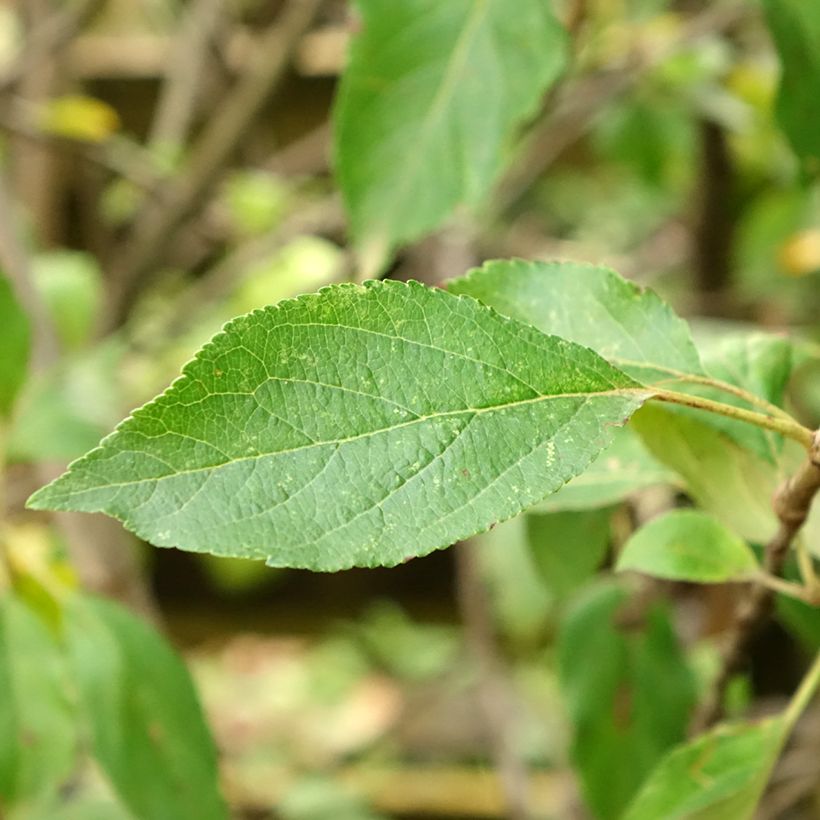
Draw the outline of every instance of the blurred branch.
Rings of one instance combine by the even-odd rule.
[[[213,301],[222,297],[241,275],[254,264],[269,257],[290,241],[299,236],[334,233],[343,229],[344,219],[340,203],[336,198],[329,201],[322,201],[291,215],[278,228],[263,235],[252,238],[237,246],[201,278],[191,286],[191,297],[202,302]]]
[[[31,31],[27,37],[24,48],[15,61],[0,77],[0,92],[5,91],[17,83],[39,64],[67,44],[86,23],[103,7],[107,0],[79,0],[75,3],[67,5],[61,10],[51,15]]]
[[[291,0],[273,26],[261,37],[256,57],[227,99],[216,111],[191,149],[189,161],[179,175],[169,180],[155,203],[149,204],[138,217],[115,272],[114,293],[109,318],[111,327],[119,326],[123,322],[147,275],[160,265],[177,231],[203,204],[207,191],[219,177],[225,165],[265,103],[283,79],[301,35],[311,24],[323,0]]]
[[[524,149],[503,178],[492,201],[493,212],[501,213],[513,206],[529,190],[532,185],[558,158],[563,152],[583,137],[612,100],[621,96],[638,84],[647,72],[703,37],[724,31],[733,26],[749,12],[748,3],[734,2],[715,3],[682,26],[681,35],[662,48],[650,48],[646,42],[639,42],[625,61],[622,68],[604,71],[565,82],[557,93],[545,116],[535,125],[526,139]]]
[[[41,370],[53,365],[59,354],[57,339],[54,327],[43,303],[33,284],[30,254],[20,238],[20,233],[17,228],[19,222],[5,177],[0,175],[0,264],[8,277],[20,302],[29,318],[32,326],[32,364],[34,368]]]
[[[223,0],[193,0],[186,9],[179,36],[171,53],[171,57],[148,141],[149,147],[154,148],[164,145],[181,146],[187,137],[195,111],[198,93],[207,59],[208,46],[214,35],[221,16]]]
[[[724,315],[725,301],[731,277],[733,240],[734,236],[733,197],[735,183],[733,166],[725,132],[721,124],[705,120],[700,123],[701,164],[700,168],[698,209],[694,234],[694,272],[696,276],[701,312],[710,315]]]
[[[743,667],[751,644],[761,627],[769,617],[773,606],[775,593],[760,584],[753,585],[737,612],[735,622],[722,655],[721,666],[708,694],[695,716],[692,728],[693,733],[700,733],[722,718],[726,689],[733,676]],[[820,489],[820,432],[815,432],[808,458],[799,470],[781,485],[774,497],[773,506],[780,523],[777,532],[765,547],[765,569],[769,574],[778,575],[782,572],[792,541],[805,522],[815,496]]]
[[[47,132],[39,127],[36,114],[38,106],[16,97],[11,100],[11,104],[0,111],[0,130],[42,145],[58,147],[68,145],[80,155],[82,159],[98,166],[127,180],[148,193],[153,193],[160,178],[155,166],[147,152],[138,145],[116,135],[101,143],[93,143]]]
[[[531,816],[529,775],[525,764],[518,754],[515,742],[514,717],[504,665],[501,661],[492,623],[490,603],[485,584],[480,571],[475,545],[460,543],[455,546],[457,591],[467,645],[477,668],[479,695],[495,765],[501,780],[506,804],[504,815],[512,820],[524,820]]]
[[[51,516],[65,537],[72,562],[84,587],[115,597],[148,617],[155,618],[156,610],[139,566],[133,542],[118,523],[101,515],[91,516],[75,513],[56,513]],[[15,208],[5,179],[0,176],[0,263],[7,274],[32,324],[33,338],[32,370],[41,373],[51,368],[57,363],[60,353],[54,326],[46,307],[33,284],[30,255],[16,228]],[[38,484],[46,484],[62,472],[62,467],[39,465],[33,469]]]

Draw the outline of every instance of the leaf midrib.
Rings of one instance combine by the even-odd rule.
[[[456,41],[437,90],[422,121],[421,133],[414,143],[413,159],[409,164],[404,166],[404,173],[400,176],[401,182],[399,188],[393,192],[393,198],[397,201],[405,200],[409,188],[410,181],[415,179],[426,155],[425,147],[430,139],[436,123],[445,109],[445,102],[459,84],[457,79],[463,68],[470,43],[484,16],[488,9],[489,0],[474,0],[472,8]],[[390,221],[388,217],[382,220],[382,227]]]
[[[448,418],[471,414],[475,415],[512,409],[540,402],[571,398],[579,398],[588,399],[597,397],[651,395],[651,390],[637,386],[633,388],[619,388],[601,391],[564,393],[543,395],[517,401],[476,408],[467,408],[430,414],[393,425],[364,432],[350,437],[313,442],[297,447],[240,457],[210,465],[176,471],[167,475],[122,482],[107,482],[103,485],[89,487],[61,494],[64,499],[101,489],[113,489],[163,481],[163,480],[215,470],[236,464],[259,460],[273,456],[286,455],[326,446],[337,446],[433,420]],[[139,454],[144,454],[142,450],[119,450],[116,455],[128,452]],[[91,459],[93,452],[86,458]],[[172,430],[170,435],[177,435]],[[78,465],[87,459],[82,459]]]

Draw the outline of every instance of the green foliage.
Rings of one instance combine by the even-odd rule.
[[[702,418],[648,405],[633,417],[631,424],[639,433],[654,456],[676,472],[683,478],[688,493],[696,502],[744,539],[761,544],[775,532],[777,522],[769,503],[779,478],[772,468],[749,451],[737,445]]]
[[[104,601],[76,598],[66,607],[66,642],[84,721],[89,725],[93,753],[125,804],[138,817],[174,820],[185,816],[213,820],[228,816],[217,788],[216,757],[193,685],[182,661],[152,629],[122,609]]]
[[[30,345],[30,333],[28,321],[12,290],[11,285],[7,278],[0,272],[0,348],[4,352],[0,361],[0,417],[8,416],[16,396],[25,379]]]
[[[748,580],[760,570],[756,557],[748,545],[711,516],[696,510],[674,510],[654,519],[639,529],[626,543],[619,557],[617,570],[634,570],[660,578],[697,583],[720,583]]]
[[[538,573],[549,591],[556,601],[564,601],[584,583],[589,580],[601,565],[609,546],[611,509],[604,508],[595,510],[557,512],[548,514],[528,514],[525,519],[531,557]]]
[[[801,0],[763,0],[767,18],[782,65],[782,72],[776,107],[777,116],[795,152],[805,161],[809,161],[814,172],[820,169],[820,131],[816,128],[817,99],[820,94],[820,8],[814,3]]]
[[[795,353],[791,341],[786,338],[757,332],[731,332],[723,331],[700,343],[699,347],[705,369],[712,377],[745,390],[777,406],[782,406],[786,389],[795,361]],[[724,432],[740,445],[750,450],[772,464],[777,464],[782,448],[783,439],[770,431],[725,417],[714,415],[709,417],[710,425]],[[692,386],[687,391],[740,407],[748,406],[744,399],[710,387]],[[688,411],[691,416],[698,411]]]
[[[65,659],[56,637],[49,628],[27,605],[11,592],[0,594],[0,721],[0,811],[4,815],[14,807],[34,807],[53,797],[70,776],[77,751],[78,737]]]
[[[94,257],[84,253],[68,251],[56,251],[35,256],[32,273],[35,283],[45,304],[62,346],[69,350],[77,349],[89,341],[95,332],[103,297],[101,273]]]
[[[619,817],[629,800],[665,751],[683,739],[695,693],[693,676],[687,665],[664,607],[652,607],[642,626],[629,622],[629,597],[627,589],[609,581],[588,589],[569,611],[558,639],[560,678],[574,732],[572,754],[582,781],[584,794],[595,815],[603,820]]]
[[[585,472],[573,479],[561,489],[530,509],[534,512],[581,511],[613,505],[646,488],[659,485],[678,485],[680,480],[673,471],[667,469],[650,454],[639,438],[628,426],[616,431],[611,444],[590,464]]]
[[[653,772],[624,816],[624,820],[685,820],[747,820],[753,813],[783,742],[786,726],[782,719],[769,719],[756,724],[723,725],[673,750]]]
[[[391,565],[473,535],[535,503],[578,473],[610,442],[612,425],[621,424],[650,394],[591,351],[506,318],[474,301],[412,283],[374,282],[363,287],[339,286],[240,318],[206,346],[167,392],[135,414],[98,448],[72,466],[70,472],[31,498],[31,507],[108,512],[154,544],[267,560],[269,564],[332,570],[353,566]]]
[[[513,260],[491,262],[449,283],[448,289],[453,293],[470,295],[506,315],[528,323],[543,331],[591,348],[613,364],[644,384],[684,374],[701,374],[702,368],[687,324],[650,290],[643,290],[608,268],[573,262],[533,262]]]
[[[565,34],[553,17],[549,4],[539,0],[518,0],[513,15],[506,0],[452,0],[444,4],[430,0],[358,0],[363,30],[354,40],[337,99],[335,117],[336,162],[338,178],[350,216],[351,229],[367,275],[379,271],[394,248],[436,227],[458,203],[477,204],[494,180],[516,128],[535,112],[540,98],[565,65]]]

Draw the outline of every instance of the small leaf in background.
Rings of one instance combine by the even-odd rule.
[[[68,95],[52,99],[45,105],[40,113],[40,127],[45,131],[60,137],[95,143],[104,141],[119,129],[120,123],[118,114],[111,106],[99,99],[82,95]]]
[[[473,539],[470,546],[478,551],[478,562],[487,591],[492,611],[501,633],[521,644],[535,645],[552,618],[553,608],[552,596],[539,577],[529,546],[526,520],[529,515],[521,515],[499,525]]]
[[[30,343],[30,330],[27,318],[16,298],[8,279],[0,272],[0,349],[2,353],[0,360],[0,417],[7,416],[10,412],[16,396],[26,377]]]
[[[0,593],[0,812],[4,816],[17,806],[21,807],[50,798],[67,781],[72,771],[77,751],[77,726],[75,709],[69,698],[71,690],[70,679],[61,646],[44,622],[11,591]]]
[[[386,820],[382,816],[370,810],[362,799],[347,789],[340,783],[314,776],[305,778],[294,784],[287,792],[277,806],[277,814],[284,820]]]
[[[783,742],[786,726],[782,719],[768,719],[755,724],[722,725],[673,750],[654,770],[624,815],[624,820],[746,820],[753,816]]]
[[[573,730],[572,757],[581,780],[584,795],[593,814],[602,820],[617,819],[640,785],[668,749],[683,740],[695,696],[695,683],[664,606],[654,606],[645,616],[641,625],[617,622],[630,598],[627,589],[611,581],[587,589],[574,603],[567,614],[558,637],[559,666],[562,689]]]
[[[222,820],[228,816],[217,786],[216,754],[194,687],[184,663],[155,631],[119,606],[102,600],[74,597],[66,606],[64,623],[73,677],[79,693],[83,717],[90,727],[92,752],[125,804],[138,817],[166,820],[188,817],[203,820]]]
[[[546,514],[528,513],[524,516],[531,558],[544,584],[556,601],[561,602],[578,589],[585,581],[589,580],[602,563],[609,547],[611,509],[604,508],[584,511],[569,511]]]
[[[697,583],[718,583],[747,580],[760,571],[756,557],[748,545],[711,516],[697,510],[674,510],[655,518],[636,531],[624,545],[617,564],[618,571],[632,570],[660,578]]]
[[[404,610],[392,601],[382,600],[371,605],[356,626],[356,633],[370,656],[392,675],[405,680],[418,681],[427,680],[446,673],[451,668],[457,657],[460,648],[459,635],[456,627],[440,624],[416,622],[410,618]]]
[[[94,257],[89,254],[73,251],[61,250],[38,254],[33,261],[32,272],[35,284],[48,309],[62,345],[66,349],[73,350],[89,342],[95,332],[103,299],[103,281],[99,267]]]
[[[652,456],[635,433],[628,426],[615,431],[611,445],[596,458],[585,472],[573,479],[561,489],[533,507],[527,512],[538,513],[590,510],[613,505],[648,487],[663,485],[680,485],[680,480],[674,472],[666,468]]]
[[[18,411],[8,432],[8,460],[14,462],[63,462],[76,458],[95,444],[121,413],[120,398],[122,351],[118,343],[113,339],[110,343],[101,343],[68,357],[55,367],[32,378],[20,398]]]
[[[248,236],[252,236],[268,232],[277,226],[289,208],[288,189],[285,183],[273,174],[257,170],[244,169],[229,174],[224,186],[224,201],[233,224],[239,233]]]
[[[780,267],[788,276],[800,277],[820,271],[820,229],[813,228],[800,231],[790,236],[779,249],[778,258]]]
[[[739,446],[701,418],[670,412],[664,407],[648,405],[633,417],[630,426],[638,432],[654,456],[679,474],[685,483],[688,494],[701,506],[739,536],[753,543],[765,543],[776,530],[777,520],[771,508],[770,500],[779,480],[776,471],[750,451]]]
[[[234,315],[274,304],[284,299],[322,287],[338,279],[343,268],[343,254],[337,246],[321,237],[303,235],[279,248],[271,255],[261,259],[255,259],[243,272],[242,277],[230,299],[230,309]]]
[[[580,472],[611,441],[613,425],[622,424],[650,395],[591,351],[506,318],[472,300],[414,283],[383,281],[360,286],[338,285],[236,319],[202,349],[167,392],[134,414],[97,449],[73,464],[69,472],[30,499],[32,507],[107,512],[156,545],[266,560],[269,564],[330,571],[355,566],[393,565],[481,532],[531,506]]]
[[[335,112],[335,154],[340,186],[350,215],[351,230],[366,274],[370,277],[384,265],[393,249],[438,226],[458,204],[475,205],[485,194],[502,166],[505,151],[522,122],[536,113],[540,99],[562,70],[566,59],[566,35],[543,0],[517,0],[513,15],[506,0],[450,0],[446,4],[424,0],[359,0],[363,31],[352,42],[348,66],[341,81]]]
[[[676,373],[702,373],[702,367],[687,324],[651,290],[643,290],[608,268],[575,262],[534,262],[522,260],[499,260],[490,262],[447,284],[449,292],[469,295],[511,317],[530,324],[542,331],[587,346],[644,384],[667,378]]]
[[[815,172],[820,170],[820,133],[816,126],[817,100],[820,95],[820,5],[802,0],[764,0],[766,16],[781,62],[781,76],[776,105],[777,117],[796,154]]]

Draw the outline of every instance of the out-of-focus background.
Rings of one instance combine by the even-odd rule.
[[[33,321],[35,346],[29,376],[6,431],[6,550],[34,573],[52,571],[54,543],[82,585],[124,603],[161,627],[189,662],[219,748],[222,786],[236,818],[509,817],[510,784],[523,773],[539,817],[586,817],[569,760],[571,682],[559,680],[557,661],[567,642],[592,665],[600,660],[581,623],[567,625],[568,603],[630,525],[631,510],[618,508],[580,534],[571,512],[502,526],[463,549],[440,552],[393,569],[323,575],[147,547],[104,517],[65,515],[48,518],[22,512],[27,495],[105,436],[126,413],[166,387],[199,346],[235,315],[357,275],[330,155],[334,93],[358,16],[345,0],[5,0],[0,6],[0,262]],[[706,334],[719,321],[817,337],[820,302],[820,193],[774,120],[773,103],[780,67],[759,3],[685,0],[591,0],[557,5],[573,36],[573,63],[523,132],[495,189],[476,214],[459,213],[444,230],[401,252],[387,275],[437,284],[478,260],[495,257],[566,258],[604,263],[660,293]],[[782,698],[793,686],[801,647],[774,627],[756,649],[754,676],[735,687],[738,710],[756,696]],[[704,643],[730,617],[732,595],[696,596],[680,588],[675,594],[676,622],[697,670],[713,669],[715,652]],[[807,424],[820,423],[820,377],[811,362],[796,373],[790,399]],[[804,801],[820,765],[803,760],[804,768],[772,793],[771,818]],[[563,538],[570,553],[582,538],[590,566],[564,565],[537,545]],[[621,783],[616,732],[608,771],[599,773],[599,812],[607,817],[607,791]],[[804,630],[811,645],[820,633],[814,621]]]

